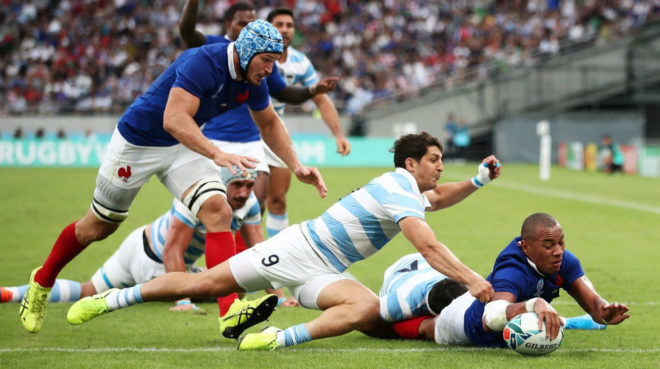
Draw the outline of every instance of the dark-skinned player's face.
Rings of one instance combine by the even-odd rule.
[[[225,25],[227,31],[227,35],[233,42],[237,39],[242,29],[249,23],[256,20],[256,15],[255,11],[251,10],[242,10],[236,12],[233,18],[230,22],[226,22]]]
[[[524,254],[536,265],[540,272],[548,275],[558,273],[561,265],[565,248],[564,233],[560,225],[558,224],[552,227],[539,226],[535,235],[530,236],[531,240],[521,240],[521,246]]]

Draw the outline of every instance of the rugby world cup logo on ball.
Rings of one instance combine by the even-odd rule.
[[[533,355],[535,356],[548,354],[554,351],[560,346],[564,336],[563,327],[560,330],[558,336],[554,339],[547,338],[544,330],[538,329],[538,315],[535,313],[523,313],[515,317],[508,322],[503,331],[503,337],[509,348],[519,353],[526,355]]]

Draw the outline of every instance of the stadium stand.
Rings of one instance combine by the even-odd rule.
[[[341,85],[334,97],[338,107],[347,114],[359,114],[365,106],[383,100],[407,100],[430,88],[451,89],[462,82],[491,76],[506,70],[541,62],[550,56],[570,52],[583,46],[607,42],[629,34],[660,15],[660,2],[652,0],[597,1],[555,0],[504,1],[488,0],[475,1],[457,0],[438,2],[422,1],[292,0],[284,1],[258,0],[253,2],[262,17],[273,7],[292,7],[298,16],[296,46],[310,57],[321,74],[342,76]],[[94,1],[2,0],[0,9],[0,115],[71,113],[119,113],[141,93],[183,48],[177,27],[183,0],[140,1],[136,0]],[[199,23],[207,34],[220,34],[219,22],[230,1],[207,2]]]

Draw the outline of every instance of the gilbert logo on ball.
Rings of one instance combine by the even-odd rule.
[[[554,339],[550,339],[546,337],[545,328],[543,324],[543,330],[538,330],[538,315],[535,313],[523,313],[515,317],[508,322],[503,331],[503,338],[509,348],[521,354],[528,355],[546,355],[556,350],[562,343],[564,336],[563,326],[560,330],[558,336]]]

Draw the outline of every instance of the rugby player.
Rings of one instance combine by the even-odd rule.
[[[19,309],[20,320],[28,332],[37,333],[43,325],[46,299],[61,269],[88,245],[113,233],[127,216],[129,207],[142,185],[155,174],[176,199],[180,199],[206,227],[206,264],[212,266],[232,255],[235,251],[233,236],[230,230],[231,209],[224,195],[225,189],[216,166],[247,168],[253,168],[256,159],[224,152],[204,137],[199,127],[209,119],[246,103],[265,140],[287,163],[301,181],[314,185],[322,197],[328,192],[318,170],[301,164],[296,155],[286,129],[272,106],[264,79],[271,73],[273,65],[283,50],[282,38],[278,31],[266,21],[258,20],[247,25],[234,43],[211,45],[185,51],[177,58],[136,102],[131,105],[120,119],[100,167],[91,208],[83,218],[67,226],[61,233],[43,266],[33,270],[27,291]]]
[[[467,267],[443,244],[439,242],[424,219],[426,211],[438,210],[456,204],[498,176],[501,170],[498,160],[492,154],[479,164],[477,176],[462,182],[437,184],[443,170],[441,143],[427,132],[402,136],[393,144],[395,171],[386,173],[374,179],[365,186],[342,198],[319,217],[289,227],[282,232],[215,267],[197,274],[169,273],[146,283],[128,289],[114,290],[80,300],[70,308],[67,318],[71,324],[80,324],[100,315],[141,302],[221,295],[236,291],[254,291],[266,288],[288,287],[302,307],[324,310],[317,319],[282,330],[271,329],[264,332],[244,335],[239,342],[239,350],[271,350],[316,339],[344,334],[357,329],[369,334],[380,329],[379,298],[362,284],[341,274],[348,266],[377,252],[401,231],[433,268],[468,287],[470,294],[485,302],[491,299],[494,290],[485,279]],[[267,318],[273,310],[275,298],[266,295],[250,306],[232,305],[221,323],[221,332],[226,337],[237,338],[243,330]]]

